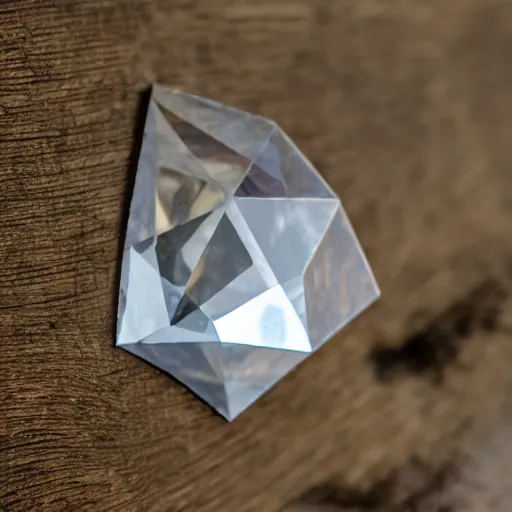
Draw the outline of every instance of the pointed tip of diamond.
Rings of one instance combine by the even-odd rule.
[[[215,110],[223,111],[237,115],[241,115],[247,118],[261,121],[264,124],[268,125],[269,128],[278,128],[278,124],[273,120],[262,115],[252,113],[247,111],[230,105],[226,105],[218,101],[195,94],[186,92],[179,88],[167,86],[159,83],[154,83],[152,86],[152,96],[157,101],[165,101],[163,97],[172,95],[176,98],[179,98],[183,101],[187,101],[203,107],[209,107]]]
[[[121,274],[116,345],[162,369],[179,380],[231,422],[271,387],[353,318],[378,299],[380,291],[361,247],[336,194],[284,132],[273,121],[156,83],[153,88],[131,206]]]

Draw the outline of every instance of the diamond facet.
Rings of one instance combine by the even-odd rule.
[[[338,198],[289,138],[272,121],[208,100],[155,85],[149,106],[124,245],[118,310],[117,345],[174,376],[231,421],[271,386],[379,297],[379,288]]]

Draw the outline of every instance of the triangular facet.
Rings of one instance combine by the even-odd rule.
[[[224,213],[222,209],[217,209],[211,213],[192,220],[158,236],[155,249],[159,272],[162,278],[162,287],[170,319],[173,317],[191,276],[215,231]]]
[[[128,248],[135,244],[141,243],[155,235],[155,214],[156,210],[155,193],[157,171],[158,169],[157,150],[156,108],[150,104],[147,115],[144,131],[142,146],[140,151],[134,187],[130,205],[130,209],[124,248]]]
[[[169,325],[169,318],[162,289],[160,276],[158,270],[153,267],[139,254],[132,248],[124,251],[123,260],[123,267],[121,279],[120,302],[120,308],[118,322],[118,329],[117,344],[121,345],[129,343],[135,343]]]
[[[200,306],[210,299],[240,275],[251,267],[253,263],[251,257],[226,214],[223,215],[215,231],[211,237],[186,286],[186,294],[196,304]]]
[[[226,244],[232,246],[226,259],[225,264],[234,257],[232,253],[235,247],[240,247],[240,252],[246,255],[247,265],[250,260],[250,266],[246,268],[240,267],[241,272],[233,274],[233,279],[224,281],[223,286],[199,306],[211,319],[215,320],[225,315],[269,289],[276,286],[278,282],[257,242],[251,232],[243,216],[235,203],[231,202],[227,209],[226,214],[230,229],[225,231],[224,236],[226,241],[233,236],[234,243]]]
[[[156,270],[158,271],[158,261],[156,255],[155,249],[156,241],[156,237],[153,237],[141,242],[133,245],[132,248],[136,252],[141,256],[142,256],[147,263]]]
[[[173,316],[171,320],[171,325],[173,326],[180,323],[185,321],[189,316],[198,311],[203,315],[205,314],[199,310],[199,306],[195,302],[191,300],[187,293],[184,293]]]
[[[226,213],[229,219],[249,254],[252,260],[253,264],[257,269],[259,274],[266,284],[266,290],[278,284],[277,278],[267,260],[265,254],[259,245],[258,241],[253,234],[247,221],[236,202],[232,200],[228,206]]]
[[[238,153],[243,155],[252,160],[259,154],[269,140],[270,135],[275,128],[275,124],[267,119],[203,98],[178,92],[155,84],[153,91],[154,96],[160,104],[180,117]]]
[[[198,263],[215,231],[224,213],[220,209],[209,214],[192,220],[158,236],[155,250],[161,275],[171,283],[177,286],[185,286]]]
[[[140,343],[149,344],[190,343],[195,343],[220,342],[219,338],[212,322],[201,310],[197,309],[174,325],[170,325],[144,338]]]
[[[314,199],[286,199],[236,198],[235,201],[279,282],[283,283],[301,275],[314,252],[333,216],[340,203],[336,200]]]
[[[304,274],[304,284],[309,331],[311,342],[314,348],[320,345],[377,299],[380,293],[364,254],[344,212],[340,207],[333,219]]]
[[[219,187],[212,183],[207,182],[201,179],[186,175],[169,168],[160,167],[157,174],[156,230],[157,235],[170,230],[179,225],[211,212],[225,200],[225,194]]]
[[[226,343],[304,352],[311,352],[311,347],[307,333],[294,308],[280,285],[276,286],[260,294],[223,316],[213,321],[214,325],[221,342]]]
[[[159,168],[167,168],[172,169],[182,174],[207,181],[210,177],[200,162],[190,151],[166,119],[164,114],[166,111],[155,101],[153,96],[149,106],[150,110],[153,114],[152,118],[154,123],[156,138],[155,151],[156,163]]]
[[[187,262],[182,254],[184,245],[202,230],[207,221],[214,214],[208,214],[194,219],[158,236],[155,250],[161,275],[171,283],[178,285],[186,285],[192,271],[205,248],[209,240],[209,236],[203,236],[200,240],[196,240],[196,245],[199,241],[203,242],[196,252],[196,257]],[[216,228],[218,221],[214,224],[211,235]]]
[[[269,289],[269,285],[260,272],[257,266],[253,264],[252,266],[240,274],[228,283],[211,298],[201,305],[201,309],[211,320],[216,320],[226,315],[252,299],[263,293]]]
[[[251,160],[220,142],[203,131],[194,125],[187,122],[177,115],[171,110],[160,104],[160,109],[167,122],[171,128],[178,136],[191,153],[200,161],[202,166],[211,178],[224,190],[229,193],[233,193],[241,182],[251,163]]]
[[[211,320],[202,310],[197,307],[197,309],[191,310],[186,314],[183,315],[182,319],[177,322],[174,326],[183,329],[197,333],[203,334],[208,333],[208,342],[212,339],[219,341],[218,336],[214,328],[213,322]]]
[[[334,194],[316,170],[290,139],[281,130],[277,129],[272,134],[269,142],[255,160],[236,192],[238,197],[297,197],[336,198]]]
[[[125,350],[145,360],[169,374],[184,384],[226,418],[230,419],[223,379],[219,374],[221,363],[220,344],[216,343],[155,344],[138,343],[124,346]]]
[[[255,401],[279,380],[288,373],[307,357],[306,353],[247,346],[243,345],[222,344],[222,363],[229,415],[228,419],[232,420]]]
[[[281,286],[299,318],[307,332],[308,328],[307,315],[303,277],[304,276],[299,276],[282,284]]]

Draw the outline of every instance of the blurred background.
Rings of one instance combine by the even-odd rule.
[[[176,0],[8,0],[0,3],[0,261],[0,510],[202,511],[507,512],[512,509],[512,236],[512,3],[507,0]],[[382,289],[382,299],[229,426],[173,380],[112,347],[119,242],[146,90],[156,80],[190,93],[199,94],[275,119],[312,161],[342,199]]]

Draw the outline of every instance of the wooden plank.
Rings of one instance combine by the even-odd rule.
[[[429,510],[428,500],[444,500],[456,510],[463,495],[473,509],[505,510],[510,499],[512,358],[510,292],[512,275],[511,211],[512,69],[508,64],[512,48],[512,8],[509,1],[363,0],[356,2],[320,0],[82,0],[3,0],[0,9],[0,511],[276,511],[314,487],[315,501],[360,511],[373,495],[373,511],[408,506]],[[382,287],[384,299],[229,426],[179,384],[112,346],[119,239],[132,177],[134,148],[140,133],[139,107],[143,92],[154,79],[277,119],[341,195]],[[450,460],[459,475],[432,486]]]

